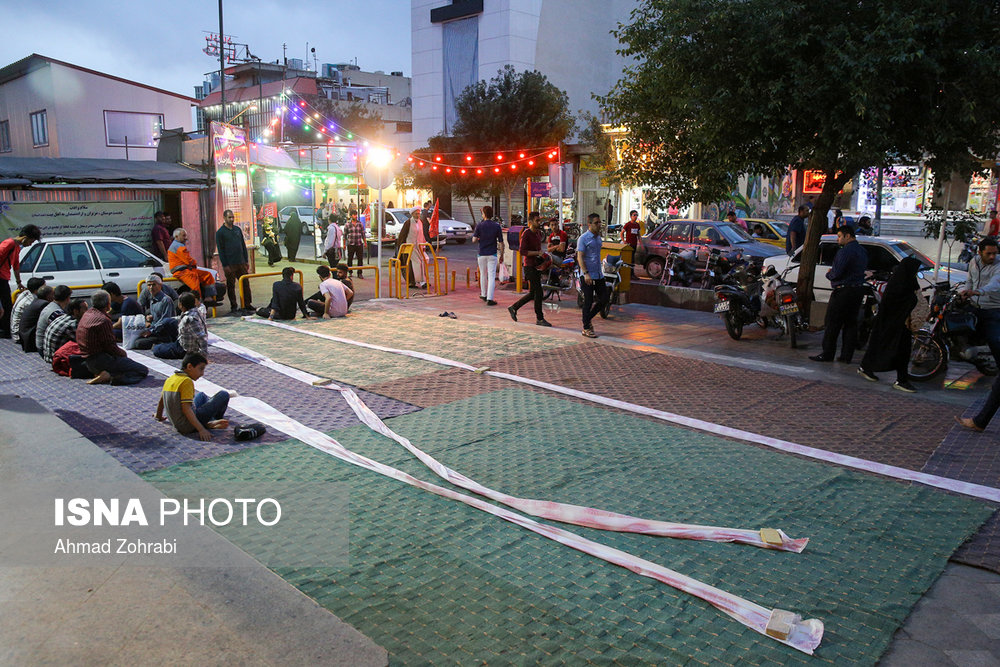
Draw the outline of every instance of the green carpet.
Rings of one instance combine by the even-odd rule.
[[[393,664],[487,663],[763,664],[875,664],[894,632],[943,568],[948,555],[992,513],[984,504],[920,487],[913,487],[531,392],[506,389],[388,420],[389,425],[447,464],[489,486],[515,494],[574,502],[653,518],[748,528],[780,527],[793,537],[812,538],[804,554],[770,552],[750,547],[616,534],[573,527],[575,532],[634,553],[769,607],[778,607],[823,620],[827,630],[816,656],[811,658],[745,628],[708,605],[661,584],[580,553],[478,511],[361,470],[293,441],[145,474],[151,483],[190,482],[221,484],[258,477],[298,483],[324,504],[327,485],[350,489],[350,565],[277,570],[280,575],[390,651]],[[346,447],[429,479],[437,479],[396,444],[359,426],[335,434]],[[260,544],[243,545],[252,555]]]
[[[520,331],[499,329],[484,325],[375,306],[360,306],[345,319],[295,320],[293,326],[330,335],[384,346],[421,351],[477,366],[486,364],[495,359],[573,344],[557,338]],[[253,349],[277,361],[346,383],[362,386],[439,371],[446,367],[402,356],[329,341],[265,325],[221,318],[212,330],[222,337]]]

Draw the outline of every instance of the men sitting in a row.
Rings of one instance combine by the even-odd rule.
[[[23,311],[18,327],[19,342],[24,352],[34,352],[38,349],[35,344],[38,320],[43,309],[54,301],[54,288],[48,285],[44,285],[36,291],[36,298]]]

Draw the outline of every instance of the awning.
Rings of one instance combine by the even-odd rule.
[[[17,181],[28,181],[30,185],[51,184],[107,184],[122,188],[133,187],[138,184],[188,186],[190,190],[199,189],[206,185],[206,176],[202,172],[176,163],[115,159],[73,158],[0,158],[0,182],[13,185]]]

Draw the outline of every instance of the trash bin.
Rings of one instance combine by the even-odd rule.
[[[608,255],[619,255],[625,263],[633,264],[633,248],[627,244],[606,241],[602,243],[601,256],[602,262]],[[618,287],[618,292],[623,293],[629,291],[632,271],[623,269],[621,282]]]

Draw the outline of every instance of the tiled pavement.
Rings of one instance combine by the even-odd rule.
[[[661,314],[635,306],[619,311],[616,320],[596,322],[603,344],[584,343],[577,330],[579,312],[571,307],[547,314],[556,329],[542,332],[529,325],[510,323],[503,308],[485,309],[476,297],[460,293],[447,297],[412,301],[391,307],[431,315],[443,310],[456,311],[460,321],[554,336],[562,341],[562,347],[499,361],[490,359],[494,369],[520,373],[598,393],[625,396],[627,400],[717,422],[734,419],[733,426],[763,433],[772,428],[777,436],[822,447],[815,434],[822,413],[843,416],[832,442],[857,449],[866,457],[924,470],[997,486],[1000,480],[984,449],[990,433],[970,438],[950,425],[951,417],[983,392],[982,386],[965,393],[924,387],[918,396],[901,396],[881,386],[860,382],[849,367],[802,364],[803,351],[789,351],[783,342],[757,336],[738,342],[729,340],[717,319],[676,310]],[[941,639],[940,655],[928,653],[925,639],[940,625],[923,621],[901,631],[884,664],[991,664],[983,661],[1000,656],[997,646],[996,613],[979,613],[956,604],[968,631],[975,625],[984,639],[956,647]],[[365,389],[395,399],[403,398],[413,406],[434,405],[508,385],[505,381],[449,370],[387,383],[363,385]],[[103,446],[125,462],[120,450],[138,434],[126,411],[97,425],[77,418],[81,428],[106,441]],[[1,364],[0,394],[15,386],[26,392],[43,389],[35,383],[47,375],[31,368]],[[211,370],[209,377],[223,384],[239,382],[241,359]],[[155,398],[159,382],[127,390],[136,410],[148,411],[147,392]],[[968,558],[996,568],[994,540]],[[720,408],[712,395],[732,393],[733,389],[742,396],[742,403]],[[793,404],[801,416],[782,425],[774,409]],[[950,591],[954,583],[966,570],[952,566],[939,585]],[[79,403],[58,404],[58,395],[46,397],[72,421]],[[876,419],[869,443],[857,425],[859,420]],[[996,578],[970,584],[996,593]],[[983,528],[995,536],[1000,530],[998,514]],[[583,370],[573,363],[586,349],[589,365]],[[79,397],[79,401],[100,405],[97,393]],[[301,413],[308,415],[315,405],[303,398]],[[698,359],[712,359],[723,368],[694,363]],[[921,606],[934,607],[933,591]],[[909,419],[890,418],[889,413],[905,414]],[[958,553],[974,551],[972,542]]]

